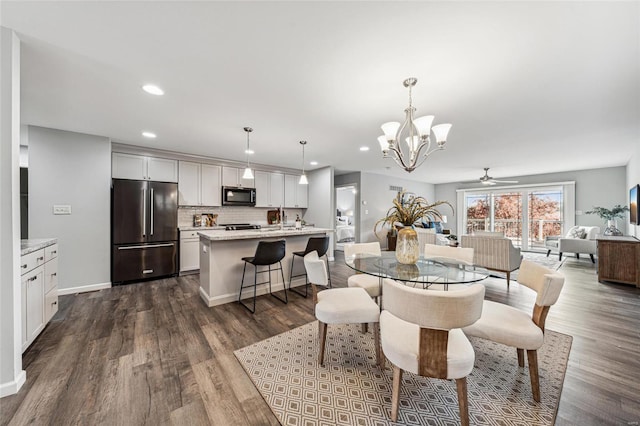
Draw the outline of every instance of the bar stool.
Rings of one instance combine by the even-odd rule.
[[[259,241],[254,257],[243,257],[244,265],[240,292],[238,302],[252,313],[255,313],[257,286],[262,284],[269,283],[269,293],[277,299],[286,304],[288,303],[288,299],[286,289],[284,276],[281,261],[284,257],[286,252],[285,245],[285,240],[272,241],[274,242]],[[254,265],[254,284],[245,287],[254,287],[253,296],[253,310],[242,301],[242,291],[244,287],[244,280],[247,263]],[[281,272],[284,291],[284,299],[272,293],[271,282],[271,272],[279,270]],[[257,275],[260,273],[268,273],[268,281],[257,283]],[[258,266],[267,266],[268,269],[258,270]],[[272,269],[271,266],[277,263],[280,266]]]
[[[301,276],[307,276],[306,272],[292,276],[296,256],[303,258],[308,254],[314,251],[318,252],[319,259],[323,256],[327,257],[326,261],[328,273],[328,287],[331,288],[331,283],[329,263],[327,253],[330,240],[329,236],[325,236],[323,237],[312,237],[308,239],[307,245],[304,251],[293,252],[293,258],[291,264],[289,290],[294,292],[306,298],[308,293],[308,289],[309,283],[308,278],[306,278],[305,289],[304,293],[296,289],[291,287],[293,278]]]

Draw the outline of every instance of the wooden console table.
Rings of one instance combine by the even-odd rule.
[[[634,285],[640,288],[640,240],[634,237],[626,236],[612,237],[602,236],[597,239],[598,271],[598,281],[608,281]]]

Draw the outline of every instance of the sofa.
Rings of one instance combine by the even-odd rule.
[[[491,235],[492,236],[470,235],[461,235],[461,248],[474,248],[474,265],[488,269],[506,273],[507,287],[510,283],[510,273],[519,268],[522,258],[520,249],[514,247],[511,241],[507,238]]]
[[[594,255],[597,249],[596,239],[600,231],[600,227],[596,226],[575,226],[570,228],[565,236],[551,236],[545,237],[545,246],[547,249],[547,258],[552,251],[558,251],[559,259],[561,261],[563,253],[575,253],[578,260],[580,254],[589,254],[592,263],[595,263]]]

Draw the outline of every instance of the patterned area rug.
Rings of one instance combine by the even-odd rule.
[[[317,321],[235,351],[235,355],[282,425],[390,425],[392,374],[389,364],[384,372],[376,367],[372,333],[361,334],[357,325],[329,326],[324,368],[317,364]],[[495,425],[552,425],[555,419],[572,340],[570,336],[547,330],[543,347],[538,351],[542,401],[535,404],[531,395],[528,367],[518,368],[515,349],[476,338],[471,338],[476,354],[475,370],[467,377],[470,424]],[[398,424],[417,425],[459,425],[459,416],[455,382],[420,377],[406,372],[403,376]]]

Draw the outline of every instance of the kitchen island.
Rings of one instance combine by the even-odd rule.
[[[274,241],[282,239],[286,240],[286,254],[281,264],[288,289],[290,271],[293,251],[305,251],[308,238],[313,237],[321,237],[333,232],[333,229],[306,227],[298,230],[291,228],[273,228],[231,231],[219,230],[211,230],[198,232],[200,239],[200,296],[209,307],[227,303],[237,300],[240,288],[244,264],[243,257],[253,256],[259,241]],[[274,292],[282,290],[284,286],[280,272],[271,272],[272,288]],[[299,274],[304,271],[304,264],[299,257],[295,264],[293,275]],[[257,287],[258,296],[269,292],[267,283]],[[245,280],[253,279],[253,265],[248,265]],[[304,285],[304,276],[295,279],[292,286]],[[247,298],[253,297],[253,291],[248,291],[243,294]],[[261,273],[257,281],[266,281],[266,275]],[[331,248],[327,256],[331,259],[333,253]]]

